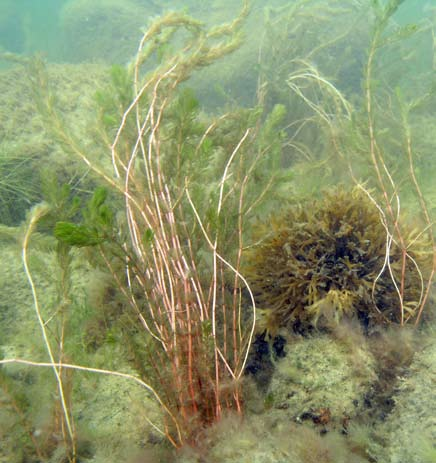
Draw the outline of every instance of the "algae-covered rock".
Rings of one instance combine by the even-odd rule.
[[[151,447],[163,441],[164,437],[155,430],[150,423],[163,429],[163,413],[158,404],[143,387],[128,379],[105,375],[95,374],[91,375],[77,375],[76,380],[80,385],[80,400],[75,405],[76,424],[80,432],[80,437],[93,442],[93,463],[105,463],[109,461],[134,461],[134,457],[139,454],[144,447]],[[126,373],[136,374],[119,358],[118,368]]]
[[[305,425],[294,424],[284,420],[278,424],[267,415],[261,418],[257,417],[249,417],[243,420],[230,416],[208,431],[198,450],[183,451],[177,462],[184,463],[285,463],[362,463],[370,461],[363,456],[357,453],[350,447],[346,436],[336,432],[321,434],[317,431]]]
[[[35,103],[35,90],[30,81],[36,77],[31,66],[27,67],[20,65],[0,72],[0,223],[8,225],[18,225],[24,218],[27,210],[42,197],[41,189],[40,172],[45,169],[56,172],[60,183],[66,182],[79,171],[83,172],[82,165],[78,166],[76,159],[55,144],[46,129],[53,121],[44,123],[42,115],[38,112]],[[92,152],[96,153],[95,133],[91,132],[95,126],[94,95],[97,88],[104,84],[107,74],[107,69],[99,65],[47,65],[47,75],[49,90],[54,96],[55,105],[62,113],[62,120],[74,136]],[[40,91],[44,91],[39,83],[35,86]]]
[[[31,81],[34,77],[33,68],[19,65],[0,72],[0,140],[9,142],[17,145],[26,143],[32,147],[32,152],[40,150],[48,144],[47,137],[43,130],[43,125],[40,114],[35,105],[35,97]],[[74,65],[62,64],[49,64],[47,68],[48,85],[50,90],[56,94],[56,102],[68,126],[80,121],[82,133],[93,116],[88,109],[97,89],[107,81],[109,72],[106,66],[87,64]]]
[[[436,463],[436,344],[434,330],[426,337],[422,337],[423,344],[428,344],[421,352],[417,354],[405,377],[399,378],[398,393],[395,397],[395,407],[386,422],[380,428],[380,432],[387,435],[383,461],[390,463]]]
[[[361,409],[363,398],[375,378],[375,362],[370,352],[366,349],[365,345],[350,347],[327,336],[322,336],[298,340],[289,344],[286,349],[287,353],[286,357],[276,361],[276,370],[272,378],[267,397],[274,414],[280,421],[284,415],[290,420],[303,421],[307,420],[319,425],[334,425],[341,426],[343,422],[353,418]]]
[[[376,378],[376,363],[363,337],[355,327],[342,326],[342,330],[349,332],[348,340],[337,332],[335,338],[329,335],[319,335],[315,337],[290,339],[286,347],[286,357],[273,360],[275,369],[269,389],[263,397],[263,411],[259,409],[253,414],[247,413],[247,417],[228,416],[205,433],[204,437],[196,450],[184,451],[178,461],[182,463],[198,463],[204,461],[211,463],[291,463],[359,463],[369,461],[365,452],[366,441],[360,447],[347,435],[346,427],[353,422],[363,407],[363,398]]]

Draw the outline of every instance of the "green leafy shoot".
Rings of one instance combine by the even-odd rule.
[[[79,225],[68,222],[57,222],[55,226],[54,233],[55,237],[60,241],[69,245],[78,247],[93,246],[100,244],[105,241],[105,238],[99,235],[97,231],[91,229],[83,225]]]
[[[113,226],[114,217],[110,206],[106,204],[107,194],[107,190],[102,187],[98,187],[91,198],[82,211],[83,223],[77,224],[67,221],[58,221],[54,228],[54,235],[58,240],[71,246],[83,247],[86,246],[94,246],[109,240],[113,235]]]

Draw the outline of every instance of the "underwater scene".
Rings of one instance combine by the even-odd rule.
[[[436,463],[436,319],[434,283],[436,267],[436,2],[427,0],[0,0],[0,463]]]

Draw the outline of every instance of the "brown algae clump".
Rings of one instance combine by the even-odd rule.
[[[403,309],[409,320],[414,319],[422,297],[422,282],[429,265],[429,252],[431,248],[424,238],[413,239],[414,232],[403,228],[402,233],[412,245],[407,250],[407,257],[403,263],[404,254],[395,240],[387,240],[387,233],[378,209],[365,192],[355,187],[351,192],[338,189],[324,193],[323,198],[299,205],[274,217],[266,223],[258,227],[257,245],[250,251],[246,272],[260,308],[258,329],[273,336],[280,327],[292,327],[296,332],[319,327],[327,328],[337,323],[344,316],[356,316],[365,327],[378,323],[400,322],[401,309],[399,290],[403,292]],[[389,261],[386,256],[389,248]]]

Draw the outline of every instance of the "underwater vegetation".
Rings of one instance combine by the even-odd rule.
[[[32,208],[26,224],[22,252],[26,274],[33,291],[34,308],[48,361],[38,365],[52,368],[60,413],[60,444],[70,462],[80,459],[73,406],[68,397],[63,371],[79,370],[126,378],[142,386],[159,405],[163,414],[162,422],[152,423],[156,433],[177,448],[188,443],[195,446],[204,428],[218,420],[227,409],[242,414],[241,380],[254,330],[254,308],[243,313],[241,293],[247,282],[240,272],[243,220],[260,194],[250,195],[249,174],[255,175],[261,152],[248,156],[256,134],[261,111],[236,111],[216,120],[200,114],[193,92],[179,87],[198,68],[204,67],[236,49],[240,43],[240,25],[248,10],[245,3],[238,18],[229,24],[206,31],[201,23],[183,14],[171,12],[151,23],[130,66],[112,68],[112,83],[96,94],[98,125],[95,130],[104,149],[90,150],[77,133],[77,125],[71,131],[58,107],[59,100],[51,89],[47,72],[41,59],[30,60],[28,68],[37,107],[50,134],[65,152],[78,158],[91,170],[94,183],[90,201],[84,204],[76,197],[59,209],[56,197]],[[101,338],[112,341],[120,334],[125,357],[135,369],[135,374],[68,363],[70,345],[63,340],[72,316],[66,281],[60,292],[61,306],[53,317],[40,305],[27,255],[31,236],[37,231],[44,232],[53,217],[58,217],[52,231],[57,241],[56,250],[63,259],[65,276],[75,249],[86,247],[91,263],[105,269],[112,279],[112,291],[123,298],[112,334]],[[184,52],[171,48],[175,33],[180,34]],[[111,148],[109,157],[102,159],[98,156],[109,144]],[[148,71],[149,59],[155,60],[156,68]],[[123,214],[115,213],[116,206],[126,208]],[[236,235],[238,248],[229,248]],[[69,196],[71,189],[59,187]],[[105,203],[111,197],[111,207]]]
[[[22,159],[4,157],[5,170],[14,174],[0,183],[0,188],[12,187],[14,203],[20,197],[20,213],[14,218],[0,208],[1,221],[12,225],[21,220],[29,202],[33,205],[21,227],[6,230],[9,236],[15,231],[28,285],[25,309],[8,302],[1,310],[21,317],[1,341],[0,400],[0,435],[19,436],[20,453],[11,438],[0,442],[0,453],[15,452],[17,462],[68,462],[128,460],[122,452],[113,455],[116,444],[199,452],[198,461],[251,461],[251,442],[266,461],[367,461],[367,443],[347,445],[347,437],[332,432],[324,438],[329,421],[339,424],[344,414],[342,398],[335,408],[322,397],[326,387],[331,394],[345,377],[358,381],[346,383],[348,418],[381,397],[386,414],[392,410],[394,384],[414,358],[404,325],[420,329],[420,321],[430,319],[431,285],[435,268],[432,209],[419,185],[426,162],[427,149],[415,153],[416,123],[424,120],[432,128],[431,88],[425,76],[422,95],[392,88],[395,72],[388,73],[382,57],[397,62],[404,51],[390,48],[416,33],[416,27],[396,27],[395,16],[403,1],[359,2],[300,0],[265,10],[266,37],[255,37],[236,72],[217,84],[228,105],[220,109],[199,101],[194,77],[200,70],[203,89],[209,90],[228,71],[223,60],[241,47],[244,21],[251,21],[247,2],[233,22],[210,28],[184,13],[169,12],[150,21],[130,63],[103,70],[99,67],[51,65],[39,57],[14,60],[25,64],[7,76],[24,75],[39,119],[32,118],[29,111],[15,111],[29,133],[39,132],[40,145],[34,137],[20,151]],[[72,45],[69,60],[101,59],[129,60],[131,26],[140,21],[135,2],[70,0],[63,10],[60,24]],[[253,391],[247,372],[250,351],[259,348],[270,362],[265,383],[288,385],[275,399],[267,389]],[[289,421],[270,420],[271,436],[257,425],[240,439],[241,416],[289,407]],[[54,172],[26,184],[33,152],[37,163]],[[241,105],[255,100],[253,108],[241,107],[225,91],[234,78],[235,93],[247,83]],[[320,396],[313,409],[291,389],[298,383],[306,396],[317,389]],[[285,332],[287,337],[273,339],[274,354],[255,342],[257,330],[269,339]],[[295,422],[294,409],[323,430]],[[9,149],[21,126],[11,123],[10,139],[0,147]],[[87,41],[97,31],[102,41],[87,49]],[[95,444],[81,438],[89,424]],[[34,417],[43,403],[48,411],[43,420]],[[392,325],[405,335],[383,336]],[[210,436],[222,425],[222,443]],[[257,407],[250,408],[250,394],[260,397]],[[430,25],[424,26],[421,38],[435,33]],[[80,23],[81,11],[88,15],[87,28]],[[50,263],[38,258],[38,250],[50,256]],[[9,109],[2,111],[2,121],[9,121]],[[122,35],[113,38],[109,23]],[[266,439],[273,443],[274,450],[264,448]],[[118,56],[111,55],[118,38]],[[363,33],[353,35],[355,23]]]
[[[414,243],[408,250],[406,268],[402,267],[402,251],[395,243],[386,249],[386,233],[377,208],[364,191],[356,188],[350,191],[339,189],[324,192],[321,198],[298,205],[274,215],[264,224],[260,223],[254,239],[260,243],[253,248],[247,258],[246,273],[260,308],[261,314],[258,328],[274,336],[282,326],[303,332],[310,328],[331,327],[345,317],[357,317],[366,328],[381,323],[399,322],[398,301],[398,290],[392,278],[398,278],[403,271],[406,275],[402,289],[404,298],[410,302],[405,308],[408,320],[413,320],[422,295],[422,274],[427,275],[431,267],[428,241],[420,237],[416,238],[414,229],[409,229],[409,242]]]
[[[34,161],[31,156],[24,159],[13,152],[16,147],[11,148],[7,143],[3,142],[0,146],[0,215],[2,223],[7,224],[16,224],[20,222],[30,204],[38,198],[38,190],[33,177]]]

